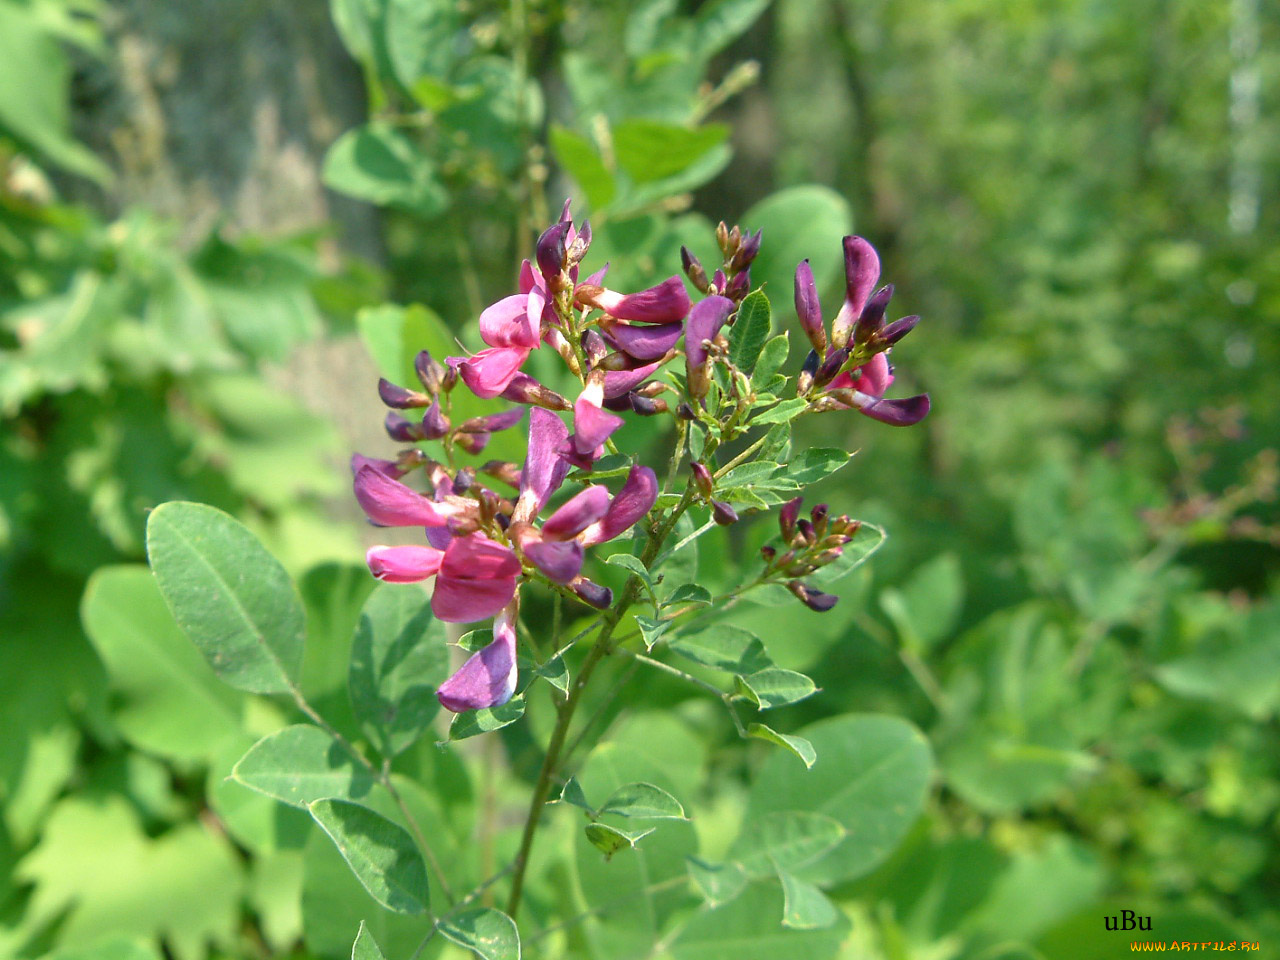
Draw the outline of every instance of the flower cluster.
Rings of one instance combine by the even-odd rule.
[[[604,286],[607,267],[579,282],[579,266],[591,243],[591,226],[572,222],[567,202],[559,221],[540,236],[533,261],[525,260],[518,277],[518,292],[485,308],[477,322],[485,348],[474,354],[437,360],[424,350],[414,364],[421,390],[380,381],[391,439],[412,445],[392,461],[353,456],[355,495],[373,525],[425,528],[426,544],[371,547],[366,561],[377,579],[402,584],[434,578],[431,608],[440,620],[463,623],[493,618],[493,638],[440,687],[437,698],[452,712],[501,705],[516,690],[516,632],[521,584],[537,579],[597,609],[612,605],[612,591],[582,575],[588,548],[623,535],[653,510],[660,490],[655,472],[634,458],[618,491],[589,481],[594,465],[609,450],[626,413],[700,420],[717,435],[693,466],[682,508],[700,500],[721,525],[738,521],[737,511],[716,493],[710,460],[716,445],[734,440],[738,413],[721,421],[707,403],[720,366],[723,383],[747,383],[730,361],[726,334],[750,288],[750,268],[762,239],[721,224],[716,232],[724,263],[711,276],[686,249],[681,251],[685,272],[704,298],[693,304],[679,275],[637,293],[623,294]],[[880,268],[873,249],[861,238],[846,238],[848,293],[828,341],[807,261],[796,272],[796,307],[814,349],[795,383],[806,412],[853,408],[887,423],[917,422],[928,410],[927,395],[900,401],[883,399],[893,376],[885,355],[918,318],[883,324],[890,287],[870,296]],[[807,586],[799,579],[835,558],[857,529],[847,517],[827,519],[825,506],[797,521],[798,499],[782,508],[785,554],[768,553],[764,578],[783,582],[813,610],[828,610],[836,599]],[[522,424],[528,407],[528,449],[522,465],[492,459],[475,468],[458,465],[457,453],[482,453],[493,434]],[[523,370],[532,352],[546,347],[558,354],[579,387],[572,401]],[[518,406],[454,423],[451,395],[459,383],[482,399],[503,399]],[[679,355],[683,339],[684,375],[657,376]],[[421,493],[402,481],[419,469],[430,489]],[[554,507],[558,492],[570,480],[582,488]],[[431,458],[418,443],[438,441],[444,463]],[[671,410],[663,394],[670,392],[678,397]]]

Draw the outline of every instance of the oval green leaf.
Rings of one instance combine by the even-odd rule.
[[[233,769],[232,777],[246,787],[293,806],[306,807],[313,801],[326,798],[357,799],[368,794],[373,785],[373,777],[337,740],[320,728],[309,724],[299,724],[280,730],[255,743]]]
[[[471,951],[482,960],[520,960],[520,944],[516,925],[510,916],[494,908],[484,907],[466,910],[442,920],[437,928],[445,938]]]
[[[425,864],[410,835],[400,826],[362,805],[339,799],[322,799],[309,804],[310,814],[331,839],[366,891],[386,909],[403,914],[425,914],[429,908],[429,889]]]

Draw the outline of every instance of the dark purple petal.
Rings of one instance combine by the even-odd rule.
[[[504,399],[518,403],[538,406],[551,410],[572,410],[572,403],[562,396],[548,388],[531,376],[522,372],[517,372],[500,395]]]
[[[625,395],[656,372],[663,365],[659,360],[653,363],[630,370],[612,371],[605,373],[603,384],[603,393],[606,398],[616,398]]]
[[[529,439],[526,459],[521,472],[520,495],[517,511],[525,521],[533,519],[561,484],[568,471],[568,465],[557,453],[569,436],[568,428],[557,415],[539,407],[531,409]]]
[[[722,296],[712,296],[701,301],[692,308],[687,324],[685,350],[690,368],[701,366],[706,361],[707,353],[703,343],[714,338],[735,308],[732,300]]]
[[[353,475],[357,474],[362,467],[367,467],[394,479],[403,476],[407,471],[395,461],[366,457],[356,453],[351,456],[350,465]]]
[[[380,378],[378,386],[379,397],[386,406],[396,409],[404,409],[424,407],[431,403],[431,398],[420,392],[412,391],[394,384],[384,378]]]
[[[574,593],[587,604],[598,609],[606,609],[611,605],[613,597],[611,590],[584,578],[578,578],[569,585]]]
[[[879,334],[879,341],[889,345],[895,344],[905,337],[917,324],[921,318],[917,315],[911,315],[892,322],[883,327]]]
[[[854,327],[853,336],[854,340],[859,343],[865,343],[877,335],[883,327],[888,304],[892,297],[895,288],[891,283],[883,287],[873,296],[869,299]]]
[[[551,540],[567,540],[575,537],[585,529],[605,516],[609,509],[611,499],[608,489],[601,485],[592,485],[581,491],[556,510],[543,525],[541,531],[544,537]]]
[[[487,433],[498,432],[513,427],[522,420],[525,414],[526,410],[520,407],[498,413],[471,418],[458,426],[459,431],[470,433]]]
[[[549,286],[554,287],[565,265],[566,246],[572,225],[568,220],[562,220],[544,231],[537,242],[536,251],[536,261],[539,269]]]
[[[634,294],[622,295],[606,289],[594,298],[593,304],[617,319],[648,323],[665,323],[680,320],[689,314],[690,300],[683,282],[677,274],[657,285]]]
[[[855,401],[861,413],[886,424],[897,426],[909,426],[918,423],[927,416],[931,408],[931,402],[928,394],[923,394],[903,399],[876,399],[868,397],[866,404],[858,403],[856,398],[867,396],[863,394],[855,394]]]
[[[639,326],[620,322],[612,326],[606,333],[607,339],[619,350],[638,360],[655,360],[665,355],[676,343],[683,332],[683,324],[679,322]]]
[[[779,513],[779,522],[780,530],[783,540],[789,543],[794,536],[800,509],[803,501],[803,497],[796,497],[784,504]]]
[[[415,442],[424,439],[425,435],[420,424],[410,422],[394,411],[388,411],[384,423],[384,427],[390,438],[398,442],[407,443]]]
[[[713,518],[718,525],[727,526],[737,522],[739,518],[732,506],[725,502],[714,500],[711,503]]]
[[[816,351],[820,354],[826,353],[827,339],[819,296],[809,261],[806,259],[797,266],[794,285],[794,299],[796,314],[807,337]]]
[[[523,548],[523,552],[536,567],[550,579],[558,583],[568,583],[580,573],[584,562],[584,550],[582,544],[576,540],[566,541],[542,541],[532,542]]]
[[[421,423],[422,431],[425,439],[434,440],[444,437],[449,431],[451,426],[448,417],[444,414],[438,399],[436,399],[424,414]]]
[[[437,394],[440,390],[445,371],[444,367],[438,362],[433,359],[429,351],[423,350],[416,355],[414,365],[416,375],[429,394]]]
[[[787,584],[788,589],[807,606],[816,612],[825,612],[833,608],[838,601],[837,596],[821,592],[798,581],[792,581]]]
[[[494,621],[492,642],[471,656],[461,668],[441,685],[436,694],[442,706],[454,713],[497,706],[506,703],[514,693],[517,679],[515,618],[514,611],[504,610]]]
[[[602,519],[585,530],[579,539],[587,546],[611,540],[625,532],[648,513],[656,501],[658,493],[657,475],[647,466],[633,465],[622,488],[610,503],[608,510]]]
[[[846,345],[853,327],[863,310],[880,274],[880,263],[877,253],[870,243],[861,237],[851,236],[844,238],[846,270],[846,295],[840,311],[833,324],[832,341],[838,346]]]

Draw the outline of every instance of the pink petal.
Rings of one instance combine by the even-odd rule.
[[[552,540],[569,540],[605,516],[610,506],[610,495],[608,489],[602,485],[594,485],[586,488],[558,508],[542,526],[542,536]]]
[[[458,579],[483,580],[518,576],[521,568],[518,558],[510,548],[477,533],[455,538],[445,553],[440,572],[442,576]]]
[[[623,419],[604,411],[601,405],[604,397],[603,388],[603,378],[589,382],[580,395],[574,406],[574,430],[573,445],[577,452],[584,455],[596,450],[624,423]]]
[[[851,384],[855,390],[876,398],[882,397],[894,379],[887,357],[886,353],[877,353],[861,369],[860,375]]]
[[[604,376],[604,399],[613,399],[623,396],[652,375],[661,368],[662,363],[657,361],[631,370],[613,371],[606,372]]]
[[[655,360],[663,356],[675,345],[683,331],[683,324],[679,322],[641,326],[625,323],[616,323],[605,334],[617,349],[639,360]]]
[[[532,349],[538,346],[538,323],[530,320],[530,304],[532,293],[508,296],[487,307],[480,315],[479,324],[482,339],[492,347],[517,347]],[[539,300],[537,317],[540,318],[542,301]]]
[[[350,465],[353,475],[357,474],[362,467],[368,467],[391,478],[396,479],[404,475],[407,471],[400,467],[397,462],[383,459],[371,458],[356,453],[351,456]]]
[[[579,539],[586,546],[611,540],[627,530],[647,514],[656,501],[658,493],[657,479],[653,469],[635,464],[631,469],[622,489],[613,499],[604,517],[598,522],[587,528]]]
[[[535,274],[532,264],[528,259],[522,261],[519,273],[518,288],[521,294],[527,294],[535,288],[543,283],[541,276]]]
[[[507,702],[514,693],[517,679],[515,619],[514,610],[504,610],[493,622],[493,642],[471,656],[462,667],[441,685],[437,692],[438,699],[445,708],[455,713],[476,709],[498,706]]]
[[[553,412],[538,407],[531,409],[528,449],[521,475],[519,512],[525,521],[536,515],[562,483],[569,467],[558,454],[558,450],[568,438],[570,432],[562,420]]]
[[[517,577],[481,580],[452,578],[442,572],[437,575],[431,606],[436,617],[442,621],[464,623],[482,620],[494,615],[514,598],[517,586]]]
[[[354,483],[355,496],[371,521],[384,526],[421,526],[434,527],[443,526],[450,517],[459,515],[462,509],[453,504],[437,503],[372,467],[363,465],[357,472]]]
[[[529,355],[530,349],[521,347],[491,347],[461,361],[458,365],[459,375],[476,396],[486,399],[497,397],[505,390]]]
[[[436,574],[443,558],[443,551],[426,546],[408,545],[404,546],[374,546],[367,551],[366,558],[370,570],[375,578],[389,583],[409,583],[421,581]]]

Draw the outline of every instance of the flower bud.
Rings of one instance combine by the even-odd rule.
[[[455,436],[455,441],[462,449],[471,454],[476,455],[482,452],[487,445],[491,437],[491,433],[485,432],[457,432]]]
[[[727,242],[726,259],[730,259],[737,253],[742,241],[742,235],[739,226],[735,224],[730,230],[728,235]]]
[[[562,272],[566,265],[566,249],[567,235],[573,224],[567,221],[560,221],[543,232],[536,244],[536,260],[539,270],[543,275],[548,287],[553,293],[563,289]]]
[[[515,463],[499,460],[489,460],[480,467],[479,471],[504,483],[514,488],[519,488],[521,472],[519,467]]]
[[[726,284],[725,295],[736,302],[742,300],[750,290],[750,272],[748,267],[737,274]]]
[[[584,220],[574,239],[569,243],[565,256],[568,267],[576,267],[585,256],[591,244],[592,233],[589,222]]]
[[[705,270],[700,262],[686,247],[681,246],[681,255],[682,269],[691,282],[702,294],[710,294],[710,285]]]
[[[807,258],[797,266],[794,283],[794,303],[797,316],[806,335],[813,347],[821,355],[827,352],[827,337],[815,280]]]
[[[691,405],[686,402],[681,402],[677,408],[677,415],[681,420],[688,421],[692,421],[696,420],[696,413]]]
[[[803,501],[803,497],[796,497],[783,505],[779,512],[779,521],[780,531],[784,542],[790,543],[795,534],[797,518]]]
[[[668,413],[668,405],[664,399],[652,399],[642,396],[639,392],[633,391],[627,395],[630,403],[630,409],[638,415],[643,416],[653,416]]]
[[[738,516],[735,510],[727,503],[721,501],[711,500],[712,516],[717,524],[723,526],[728,526],[738,521]]]
[[[445,373],[445,367],[433,359],[428,350],[422,350],[416,355],[414,363],[415,373],[426,391],[433,396],[440,392]]]
[[[384,378],[380,378],[378,386],[379,397],[386,406],[396,409],[405,409],[425,407],[431,403],[431,398],[425,394],[398,386]]]
[[[811,518],[817,535],[820,539],[826,534],[828,527],[828,508],[827,504],[819,504],[812,509],[811,514]]]
[[[582,335],[581,344],[586,357],[589,367],[593,368],[601,365],[608,352],[608,347],[601,335],[594,329],[589,329]],[[628,359],[623,355],[624,359]]]
[[[761,555],[767,564],[772,564],[777,555],[776,547],[766,544],[760,548]]]
[[[433,401],[431,405],[424,414],[421,423],[422,432],[425,439],[436,440],[445,436],[449,431],[451,426],[448,418],[443,412],[438,399]]]
[[[440,380],[440,387],[441,391],[448,393],[452,391],[459,379],[459,375],[457,366],[450,364],[444,368],[444,372]]]
[[[631,396],[630,392],[614,397],[605,397],[602,401],[601,406],[605,409],[614,412],[622,412],[632,410]]]
[[[819,367],[820,361],[819,355],[816,350],[811,350],[806,359],[798,376],[796,390],[798,396],[804,396],[812,389],[814,382],[814,376]]]
[[[592,362],[592,366],[601,369],[612,372],[616,372],[634,368],[637,361],[626,353],[618,352],[608,354],[602,354],[598,360]],[[603,347],[603,339],[600,343]]]
[[[721,220],[716,227],[716,235],[717,243],[724,257],[730,256],[729,237],[729,232],[725,223]]]
[[[572,403],[566,398],[545,386],[532,377],[522,372],[518,372],[504,391],[499,395],[503,398],[518,403],[542,407],[546,409],[566,411],[572,409]]]
[[[696,487],[700,495],[705,499],[710,499],[714,490],[714,480],[708,468],[701,462],[694,461],[691,465],[691,470]]]
[[[853,328],[853,338],[856,343],[865,343],[875,338],[880,332],[884,324],[886,310],[894,291],[894,284],[887,284],[875,293],[867,302]]]
[[[723,295],[728,285],[728,280],[724,271],[718,268],[713,277],[711,285],[711,290],[712,294]]]
[[[878,342],[891,346],[895,344],[906,336],[916,325],[920,320],[919,315],[911,315],[892,322],[883,327],[877,338]]]
[[[384,423],[386,431],[390,437],[398,442],[415,442],[426,438],[421,426],[410,422],[398,414],[392,411],[387,414]]]
[[[606,609],[611,605],[613,597],[611,590],[584,578],[579,577],[569,584],[571,590],[582,600],[589,605],[597,609]]]
[[[806,518],[798,518],[796,525],[799,535],[807,546],[811,546],[815,544],[817,540],[815,529],[811,521]]]
[[[762,231],[758,230],[754,235],[749,234],[744,237],[730,261],[729,265],[731,270],[740,271],[748,269],[758,254],[761,245]]]
[[[850,355],[849,347],[845,347],[831,352],[818,368],[814,375],[813,386],[820,388],[830,383],[838,374]]]
[[[464,467],[458,471],[452,482],[453,493],[459,495],[465,494],[475,482],[475,470],[469,467]]]
[[[825,612],[831,609],[837,603],[839,598],[833,595],[824,593],[808,586],[794,579],[787,584],[787,588],[808,607],[816,612]]]

